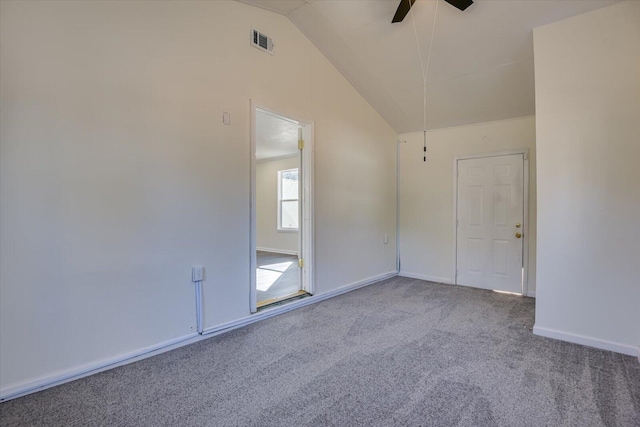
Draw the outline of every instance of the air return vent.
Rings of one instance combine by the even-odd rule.
[[[268,36],[252,28],[251,33],[251,45],[257,48],[273,55],[273,49],[274,45],[271,37]]]

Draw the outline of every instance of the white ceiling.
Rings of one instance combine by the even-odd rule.
[[[298,132],[299,124],[294,121],[280,117],[265,110],[257,109],[256,114],[256,160],[262,160],[274,158],[291,156],[298,153]]]
[[[478,0],[463,13],[442,0],[437,0],[437,17],[427,83],[427,129],[439,128],[533,115],[535,111],[534,103],[533,28],[615,3],[619,0]],[[417,32],[424,68],[426,64],[436,8],[436,0],[418,0],[402,23],[390,24],[400,0],[240,0],[287,16],[327,57],[395,130],[401,133],[423,130],[423,80],[416,38]]]

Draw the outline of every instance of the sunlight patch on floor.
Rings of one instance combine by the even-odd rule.
[[[258,291],[268,291],[271,287],[294,262],[284,262],[282,263],[273,264],[261,266],[257,268],[256,286]]]
[[[499,293],[501,294],[505,294],[519,296],[523,296],[523,294],[521,293],[506,291],[497,290],[493,290],[493,292]]]

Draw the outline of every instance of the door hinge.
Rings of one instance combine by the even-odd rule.
[[[298,261],[298,264],[299,268],[303,268],[304,266],[304,261],[301,257]]]
[[[301,138],[298,142],[298,146],[299,150],[302,150],[304,147],[304,140],[302,139]]]

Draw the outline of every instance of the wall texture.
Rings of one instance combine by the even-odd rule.
[[[299,167],[299,155],[293,157],[282,159],[258,161],[256,167],[256,239],[258,248],[277,250],[283,250],[289,252],[298,252],[298,232],[282,231],[277,231],[277,220],[278,202],[277,191],[278,187],[277,176],[277,172],[283,170],[297,168]]]
[[[0,394],[113,357],[188,335],[195,329],[194,291],[189,271],[194,263],[205,266],[204,299],[205,328],[249,315],[250,98],[285,114],[307,117],[315,121],[315,234],[316,294],[395,270],[395,141],[397,135],[286,17],[233,1],[127,2],[23,2],[1,1],[0,6],[0,162]],[[276,45],[273,57],[250,46],[249,33],[252,26],[273,37]],[[231,126],[222,125],[222,111],[231,113]],[[391,244],[383,245],[382,234],[391,236]]]
[[[453,209],[453,161],[456,156],[519,149],[529,149],[530,156],[529,237],[529,257],[528,290],[530,294],[535,294],[536,212],[535,140],[535,117],[515,119],[427,131],[427,163],[423,162],[423,132],[401,134],[399,146],[400,252],[402,274],[444,283],[452,283],[453,253],[455,238],[453,227],[454,216]]]
[[[640,157],[640,2],[629,1],[535,29],[534,33],[538,164],[538,285],[536,311],[536,333],[637,355],[640,342],[638,307],[640,299],[640,172],[638,161]]]

